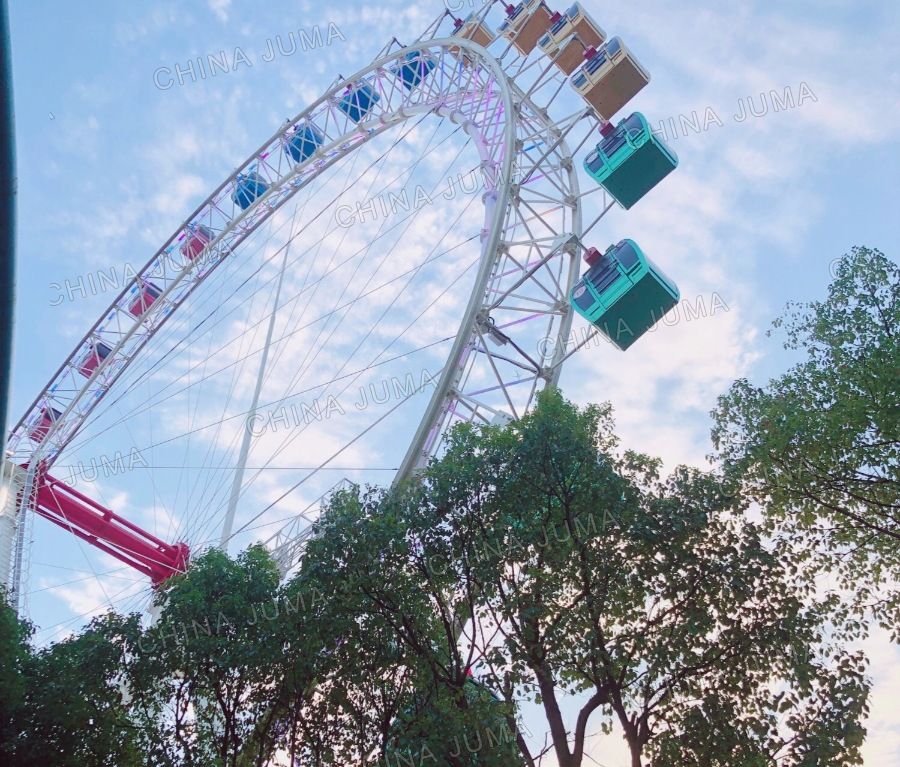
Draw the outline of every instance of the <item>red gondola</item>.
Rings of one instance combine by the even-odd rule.
[[[214,238],[214,232],[204,225],[189,224],[187,228],[187,233],[186,238],[180,247],[180,251],[184,257],[192,261],[203,252],[205,248]]]
[[[86,377],[90,377],[94,371],[100,364],[112,351],[108,345],[98,341],[92,343],[89,350],[79,363],[78,368],[79,372]]]
[[[144,282],[139,285],[139,290],[137,295],[129,306],[128,310],[134,317],[140,317],[154,304],[161,294],[161,290],[157,286],[150,282]]]
[[[36,442],[42,442],[47,436],[50,430],[57,421],[62,417],[62,413],[54,408],[46,406],[42,409],[40,418],[29,434],[30,438]]]

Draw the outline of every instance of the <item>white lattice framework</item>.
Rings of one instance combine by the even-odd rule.
[[[446,430],[458,421],[495,422],[518,418],[530,408],[538,391],[559,378],[572,320],[567,295],[578,274],[582,232],[581,195],[572,157],[598,126],[588,107],[556,119],[549,112],[566,81],[548,59],[525,59],[501,39],[493,52],[465,39],[437,36],[447,32],[448,14],[441,15],[414,45],[402,47],[393,42],[372,64],[333,84],[321,98],[282,126],[243,163],[177,228],[91,327],[16,424],[9,437],[9,461],[27,468],[18,516],[17,552],[11,580],[15,591],[24,579],[22,551],[32,485],[38,466],[50,466],[150,340],[226,258],[240,258],[241,243],[301,189],[369,141],[417,116],[431,113],[459,124],[478,153],[483,184],[484,219],[478,272],[451,351],[396,477],[406,479],[440,451]],[[268,541],[285,572],[297,562],[318,506],[297,517]],[[338,107],[348,88],[365,83],[378,95],[378,102],[360,123]],[[286,149],[293,130],[313,126],[323,139],[313,155],[297,164]],[[238,178],[256,171],[269,188],[244,211],[232,198]],[[413,51],[434,65],[429,74],[413,89],[404,86],[396,70]],[[200,226],[213,234],[201,255],[192,260],[181,254],[181,245]],[[148,282],[160,289],[159,298],[138,318],[128,310]],[[99,342],[112,350],[87,379],[79,370],[82,361]],[[60,414],[42,439],[32,438],[33,429],[50,409]],[[486,15],[493,6],[488,2],[479,13]]]

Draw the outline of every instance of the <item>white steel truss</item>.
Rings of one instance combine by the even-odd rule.
[[[573,156],[592,136],[599,123],[589,108],[554,121],[549,112],[565,81],[545,57],[540,65],[506,44],[497,55],[466,39],[437,36],[452,33],[447,12],[412,46],[401,47],[394,41],[374,63],[332,85],[320,99],[285,124],[229,176],[182,224],[131,280],[73,350],[10,433],[8,453],[13,464],[29,467],[16,523],[24,526],[31,503],[29,489],[39,465],[51,465],[154,335],[207,277],[227,258],[240,258],[240,244],[299,190],[368,141],[415,116],[434,113],[460,125],[479,153],[485,215],[479,269],[450,354],[394,481],[407,479],[440,452],[448,429],[458,422],[502,423],[527,413],[540,389],[556,383],[565,354],[572,318],[567,295],[578,275],[583,232],[581,198]],[[315,505],[268,540],[284,573],[298,561],[320,505]],[[289,149],[296,132],[308,129],[319,137],[314,153],[298,162]],[[265,191],[245,207],[238,203],[238,185],[248,176],[264,183]],[[428,72],[411,88],[398,73],[412,55],[414,62],[427,62]],[[101,344],[110,351],[87,377],[81,372],[83,362]],[[158,294],[143,313],[132,310],[149,284]],[[208,233],[200,253],[185,249],[198,229]],[[365,109],[351,99],[360,87],[376,96]],[[50,412],[52,419],[43,434],[35,430]],[[488,1],[479,12],[483,19],[494,5]]]
[[[528,412],[540,388],[557,383],[563,363],[570,355],[569,340],[572,317],[567,296],[579,273],[582,238],[613,206],[604,198],[600,215],[584,230],[580,191],[573,158],[603,124],[589,107],[555,121],[548,112],[566,81],[549,60],[527,62],[508,44],[497,57],[504,64],[505,82],[513,106],[515,136],[514,153],[505,208],[497,231],[482,231],[482,268],[447,363],[394,482],[404,481],[425,466],[430,459],[440,453],[446,432],[457,422],[505,423]],[[283,575],[299,563],[306,543],[315,531],[314,521],[332,493],[351,484],[344,479],[266,541]],[[486,219],[498,201],[491,190],[504,191],[485,178]],[[447,15],[438,19],[427,34],[437,35]],[[479,13],[483,19],[493,4],[487,3]]]

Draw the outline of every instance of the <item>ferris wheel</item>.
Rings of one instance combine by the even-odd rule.
[[[348,77],[338,76],[317,101],[283,124],[222,182],[123,285],[12,429],[4,469],[7,492],[0,524],[0,562],[15,604],[24,609],[30,595],[46,589],[28,573],[55,564],[38,560],[47,535],[68,541],[82,580],[100,583],[98,608],[144,609],[155,589],[206,547],[264,541],[285,574],[298,563],[322,501],[340,483],[408,479],[440,452],[449,429],[459,422],[505,424],[527,413],[540,389],[557,382],[564,362],[590,338],[572,341],[573,313],[580,314],[615,347],[625,350],[678,301],[678,289],[631,239],[600,251],[589,242],[593,228],[613,208],[629,209],[678,164],[641,114],[610,122],[649,81],[649,74],[619,38],[607,35],[578,2],[562,14],[538,0],[511,6],[488,2],[464,19],[444,10],[414,42],[392,41],[367,65]]]

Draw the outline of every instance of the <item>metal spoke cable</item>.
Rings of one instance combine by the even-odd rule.
[[[286,397],[266,403],[259,407],[267,407],[279,405],[294,397],[314,391],[336,381],[345,379],[366,371],[428,349],[451,340],[454,336],[447,336],[433,342],[397,355],[393,357],[347,373],[336,378],[313,385],[302,391],[292,393]],[[137,448],[138,452],[148,451],[183,438],[188,433],[186,432]],[[218,425],[219,420],[194,428],[193,433]],[[234,414],[221,420],[233,420],[247,415],[250,410]],[[470,268],[477,262],[473,262],[466,268]]]
[[[286,390],[290,390],[301,379],[303,374],[312,366],[322,349],[329,344],[337,329],[341,326],[339,321],[334,326],[326,339],[320,345],[319,343],[324,327],[320,331],[311,347],[318,347],[312,360],[307,361],[310,353],[307,354]],[[355,299],[346,304],[347,312],[359,302],[361,296],[365,295],[368,286],[387,261],[393,250],[388,249],[376,267],[375,271],[361,288]],[[337,376],[341,374],[365,341],[375,329],[399,297],[399,294],[388,306],[352,352],[338,371]],[[398,240],[403,237],[412,225],[416,216],[410,216],[407,224],[398,236]],[[406,286],[401,289],[400,294],[403,293],[424,265],[422,264],[414,270]],[[458,151],[450,165],[451,169],[470,142],[468,140]],[[338,298],[338,305],[346,292],[346,285],[344,290]],[[379,230],[379,233],[384,224],[383,220]],[[374,243],[373,239],[369,247]],[[439,243],[445,238],[442,237]],[[427,148],[423,155],[427,153]],[[358,264],[362,264],[362,259]],[[348,284],[352,281],[352,277]]]
[[[399,298],[411,284],[421,268],[421,265],[413,274],[397,295],[383,311],[376,322],[369,330],[353,351],[353,355],[360,348],[366,339],[370,336]],[[432,253],[438,247],[473,202],[471,199],[432,248]],[[297,437],[304,429],[300,428],[297,433],[284,439],[281,445],[267,463],[271,463],[273,459],[281,454]],[[377,355],[371,362],[376,362],[386,351],[409,329],[409,325],[400,335],[394,339],[384,348]],[[427,307],[425,311],[436,303],[436,301],[446,293],[451,286],[447,286],[431,304]],[[356,376],[341,390],[340,395],[360,377]],[[251,479],[247,487],[260,476],[259,470]],[[458,275],[451,285],[455,284],[462,275]],[[347,362],[338,372],[342,372]]]
[[[440,293],[406,328],[385,347],[373,361],[377,361],[378,357],[387,349],[391,346],[410,329],[421,316],[430,309],[433,304],[437,302],[450,288],[457,281],[462,277],[461,273],[457,278]],[[287,443],[282,445],[279,449],[267,463],[267,465],[285,449],[292,440],[297,438],[304,429],[306,427],[300,427]],[[479,258],[472,262],[466,269],[466,272],[472,266],[480,260],[480,255]],[[353,382],[352,380],[351,383],[344,387],[339,394],[343,393]],[[258,471],[256,475],[252,478],[255,479],[260,475],[261,471]],[[469,364],[470,365],[469,370],[471,371],[472,360]],[[460,216],[465,212],[465,208],[461,213]],[[471,241],[474,237],[467,240]]]
[[[282,281],[289,258],[289,248],[294,236],[290,236],[284,251],[283,262],[278,283],[274,290],[274,308],[270,315],[269,338],[275,321],[277,306],[281,291]],[[235,368],[232,372],[231,380],[227,396],[222,406],[221,415],[224,417],[230,404],[236,388],[241,369]],[[196,475],[191,487],[186,504],[189,510],[194,508],[193,498],[199,482],[205,480],[207,484],[204,488],[204,493],[213,475],[200,476]],[[214,449],[219,440],[222,425],[220,422],[215,434],[207,446],[205,461],[209,462],[214,459]],[[295,207],[291,222],[290,234],[293,235],[299,207]],[[265,351],[261,365],[265,364]],[[247,339],[248,345],[252,342],[248,335]],[[183,470],[179,477],[185,476]],[[212,340],[212,334],[210,334],[210,343]],[[270,301],[266,301],[267,306]]]
[[[413,321],[408,324],[406,328],[387,344],[371,362],[377,362],[378,358],[403,336],[431,307],[435,305],[466,272],[480,260],[480,257],[474,261],[462,272],[440,293],[420,313]],[[293,436],[285,440],[276,452],[270,458],[266,463],[266,466],[277,457],[304,431],[304,427],[298,428]],[[338,397],[357,380],[358,380],[358,375],[338,393]],[[258,470],[247,484],[248,489],[251,482],[257,479],[261,474],[263,470]],[[314,476],[317,471],[309,474],[307,478]],[[462,216],[465,211],[468,207],[467,205],[458,218]],[[393,413],[396,408],[392,408],[389,412]],[[423,387],[419,386],[416,393]],[[401,401],[405,402],[409,397]],[[323,466],[328,464],[326,462]],[[354,442],[359,438],[357,437]]]
[[[89,441],[99,436],[119,423],[118,422],[108,425],[101,431],[82,440],[73,442],[69,447],[74,450],[81,447]],[[268,318],[266,314],[249,328],[248,328],[235,338],[231,339],[216,350],[215,354],[225,349],[238,338],[242,337],[251,331]],[[447,249],[438,253],[433,257],[428,259],[423,263],[429,263],[438,259],[450,253],[478,236],[478,235],[476,235]],[[369,295],[388,286],[397,280],[419,267],[413,267],[410,269],[400,274],[365,294]],[[156,395],[160,394],[168,388],[184,378],[188,375],[189,371],[182,374],[177,378],[167,384]],[[341,264],[336,265],[331,271],[335,271],[355,256],[365,251],[365,247],[360,249]],[[132,411],[126,414],[127,417],[144,411],[157,402],[150,405],[146,405],[140,410]],[[294,333],[287,333],[276,340],[276,343],[282,341],[296,334]],[[313,323],[324,319],[331,315],[327,314],[316,318]],[[244,358],[228,365],[216,372],[226,369],[237,362],[243,361]],[[184,387],[173,394],[180,393],[190,387]],[[257,350],[249,354],[248,357],[258,353],[262,350]],[[399,226],[408,219],[404,219],[394,226]],[[329,275],[324,275],[314,284],[316,284]],[[302,330],[309,326],[309,324],[299,329]],[[297,294],[292,300],[300,297]],[[344,307],[338,307],[339,310]]]
[[[236,530],[230,537],[232,538],[241,532],[303,484],[325,466],[341,454],[392,414],[422,389],[421,385],[416,391],[404,398],[362,431],[356,437],[330,456],[319,466],[314,469],[254,516],[247,522]]]
[[[70,585],[92,580],[97,576],[92,575],[88,575],[83,577],[35,589],[27,592],[28,596],[46,591],[61,588]],[[134,584],[146,585],[142,578],[131,578],[120,575],[113,574],[125,570],[132,570],[127,566],[122,567],[98,573],[98,576],[127,581]]]
[[[112,607],[112,600],[118,599],[121,595],[133,588],[131,583],[113,595],[112,599],[107,598],[106,602],[102,602],[94,607],[75,616],[49,626],[39,628],[34,634],[38,635],[53,629],[59,629],[49,636],[44,638],[45,643],[49,641],[67,627],[84,618],[91,615],[101,609],[103,605],[108,603]]]
[[[158,369],[176,349],[184,343],[186,339],[181,339],[176,346],[160,358],[150,365],[147,373],[152,372],[153,369]],[[249,276],[244,281],[242,285],[246,284],[254,276],[260,272],[265,265],[277,257],[281,251],[279,250],[271,256],[262,264]],[[313,217],[313,221],[319,217],[342,197],[343,191],[337,195],[321,210]],[[362,178],[365,174],[369,170],[389,152],[390,152],[392,147],[386,150],[380,157],[375,159],[360,175],[357,179]],[[118,395],[117,399],[120,399],[129,393],[140,381],[143,376],[142,375],[126,389],[122,393]],[[406,135],[418,126],[428,115],[423,115],[423,117],[416,123],[404,134],[395,141],[395,144],[404,139]],[[217,304],[216,308],[199,324],[202,324],[217,312],[222,306]],[[457,127],[449,136],[445,137],[442,141],[447,140],[460,129]],[[388,183],[388,185],[392,183],[398,178],[403,175],[404,171],[396,176],[394,180]],[[227,260],[233,263],[240,261],[239,259],[229,259]],[[414,165],[420,161],[421,161],[421,157],[412,164]],[[306,251],[297,256],[298,260]],[[299,236],[303,230],[300,231],[294,236]],[[356,154],[354,156],[354,162],[359,155]],[[212,297],[208,297],[206,301],[212,300]],[[172,330],[169,334],[173,334],[176,330]],[[300,296],[295,296],[293,300]],[[283,228],[283,224],[279,229]],[[327,237],[327,234],[322,237]],[[387,184],[386,186],[383,188],[387,188]],[[312,224],[312,221],[308,222]],[[260,322],[264,320],[264,317]],[[312,191],[312,186],[310,192]]]
[[[371,290],[366,293],[364,297],[375,293],[387,287],[403,277],[413,272],[421,266],[437,260],[477,238],[478,234],[425,260],[418,267],[413,267]],[[139,410],[126,413],[126,417],[131,417],[146,411],[183,391],[189,387],[172,393],[163,399],[145,406]],[[276,342],[285,340],[331,315],[330,313],[320,316],[293,332],[281,336]],[[215,375],[259,353],[262,349],[257,349],[244,357],[223,367],[212,374]],[[82,447],[87,441],[73,443],[73,449]],[[117,422],[105,428],[104,432],[119,424]],[[342,305],[338,310],[352,304],[352,302]],[[97,438],[100,434],[96,434],[91,439]]]
[[[265,380],[268,381],[276,367],[282,355],[287,349],[287,344],[277,346],[275,355],[271,365],[264,375]],[[375,175],[372,179],[366,192],[366,196],[371,195],[372,189],[385,167],[386,161],[392,152],[390,150],[382,154],[383,160]],[[208,474],[204,477],[198,477],[198,482],[205,479],[205,486],[200,498],[199,504],[202,506],[208,494],[209,490],[212,486],[213,476]],[[326,272],[330,268],[334,260],[335,255],[341,250],[344,240],[348,233],[346,229],[336,247],[332,249],[332,254],[327,267]],[[228,459],[230,451],[239,434],[236,432],[227,448],[220,451],[221,455],[220,463],[224,463]],[[434,130],[428,140],[425,148],[430,147],[444,120],[440,120],[435,126]],[[363,251],[363,257],[357,260],[357,266],[353,273],[347,278],[346,285],[353,281],[356,273],[362,264],[364,260],[365,251]],[[320,241],[315,254],[309,259],[310,263],[310,270],[307,274],[307,279],[313,265],[317,259],[321,248],[322,242]],[[396,179],[403,175],[407,172],[411,175],[415,168],[421,160],[421,156],[403,173],[399,174],[394,178]],[[312,300],[305,302],[297,322],[300,322],[306,314],[307,309],[312,305]],[[299,304],[295,304],[285,328],[290,328],[298,305]],[[401,142],[395,141],[391,148],[395,148]],[[288,392],[293,385],[293,383],[289,383],[286,388]],[[274,318],[274,313],[270,316],[270,320]],[[336,301],[340,303],[340,295]],[[308,280],[304,280],[304,285]],[[316,291],[318,291],[318,285]]]
[[[216,511],[211,501],[208,500],[208,492],[212,485],[212,475],[197,476],[197,482],[205,480],[205,486],[203,495],[201,497],[201,503],[203,510],[193,516],[191,520],[193,529],[189,530],[185,530],[185,525],[180,525],[176,532],[176,536],[187,535],[185,536],[193,537],[194,530],[205,526],[205,520],[210,518]],[[389,152],[384,152],[379,159],[380,165],[377,170],[374,178],[370,181],[366,194],[370,193],[372,188],[378,179],[390,154]],[[230,451],[233,447],[233,443],[237,440],[240,431],[235,433],[232,443],[227,449],[220,451],[220,463],[224,463],[230,456]],[[346,229],[336,248],[332,250],[327,269],[333,263],[335,255],[340,248],[347,234]],[[306,309],[314,300],[322,283],[320,281],[317,285],[313,295],[304,307],[298,322],[305,316]],[[323,240],[320,242],[310,261],[315,262],[318,258]],[[269,316],[270,329],[274,321],[276,308]],[[354,155],[354,164],[361,155],[359,152]],[[268,343],[263,347],[262,354],[265,356]],[[224,547],[229,536],[226,535],[222,544]],[[213,491],[214,497],[219,493],[214,489]],[[279,348],[282,350],[286,348],[286,345]],[[349,186],[343,190],[342,195],[346,190]],[[245,429],[250,428],[246,424]],[[280,354],[275,356],[280,357]]]

